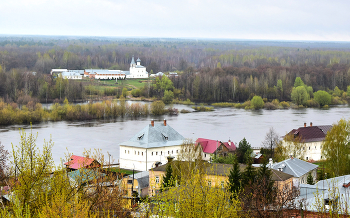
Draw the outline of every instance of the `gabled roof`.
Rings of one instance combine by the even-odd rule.
[[[301,127],[297,129],[294,129],[287,134],[292,134],[295,136],[299,136],[303,142],[308,142],[323,141],[327,133],[332,127],[332,125],[324,125],[322,126],[315,126]]]
[[[149,148],[166,147],[171,146],[180,145],[183,143],[184,137],[179,133],[167,124],[165,125],[162,123],[155,123],[153,127],[152,124],[147,125],[147,126],[136,134],[128,141],[120,143],[119,145],[134,147],[145,148]]]
[[[292,158],[276,163],[272,165],[272,169],[278,170],[281,169],[282,171],[283,172],[292,175],[297,178],[298,178],[315,169],[318,168],[318,165],[313,164],[296,158]]]
[[[83,167],[85,167],[91,165],[94,161],[94,159],[90,158],[84,157],[73,155],[72,155],[70,159],[72,159],[71,160],[63,164],[67,166],[67,168],[74,169],[79,169]]]
[[[271,175],[272,173],[271,179],[274,181],[284,181],[289,179],[293,177],[294,176],[289,174],[273,169],[271,169]]]
[[[208,153],[213,154],[217,149],[221,145],[225,146],[229,151],[233,151],[236,150],[236,147],[233,142],[223,142],[215,140],[200,138],[199,137],[196,141],[196,144],[200,144],[204,153]]]

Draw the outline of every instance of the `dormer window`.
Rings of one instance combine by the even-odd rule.
[[[139,139],[137,140],[141,140],[143,138],[144,134],[143,134],[137,138]]]
[[[164,140],[168,140],[168,137],[162,133],[163,138]]]

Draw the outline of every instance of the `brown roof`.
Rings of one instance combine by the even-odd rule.
[[[301,127],[297,129],[294,129],[287,134],[292,134],[295,136],[299,136],[303,141],[304,142],[308,142],[323,141],[327,133],[332,127],[331,125],[326,125],[322,126],[317,126]]]
[[[289,179],[293,177],[294,176],[289,174],[273,169],[271,169],[272,175],[272,180],[275,181],[284,181]]]

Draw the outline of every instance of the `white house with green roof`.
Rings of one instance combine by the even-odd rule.
[[[147,171],[152,168],[153,168],[158,164],[163,164],[167,163],[167,156],[174,156],[176,159],[181,149],[181,145],[185,139],[183,136],[167,124],[166,120],[161,123],[155,123],[152,119],[151,123],[144,128],[136,134],[129,140],[125,142],[119,143],[120,149],[120,157],[119,161],[120,165],[120,168],[130,169],[134,169],[140,171]]]

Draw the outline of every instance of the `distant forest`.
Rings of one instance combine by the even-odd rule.
[[[84,99],[86,94],[84,81],[61,81],[48,75],[52,68],[77,69],[87,69],[91,68],[128,70],[132,55],[141,59],[141,64],[147,67],[147,71],[152,73],[175,71],[180,75],[171,79],[173,83],[175,98],[182,100],[188,99],[199,102],[240,102],[248,100],[257,95],[270,100],[275,99],[286,101],[291,100],[291,93],[296,77],[300,77],[306,85],[312,87],[314,92],[321,90],[325,90],[331,93],[336,87],[346,92],[347,88],[350,84],[350,43],[338,42],[301,42],[279,41],[202,40],[186,39],[139,39],[91,37],[1,36],[0,41],[0,97],[9,102],[32,98],[42,101],[49,99],[66,98],[70,101]],[[151,96],[160,98],[159,93],[151,90]]]

